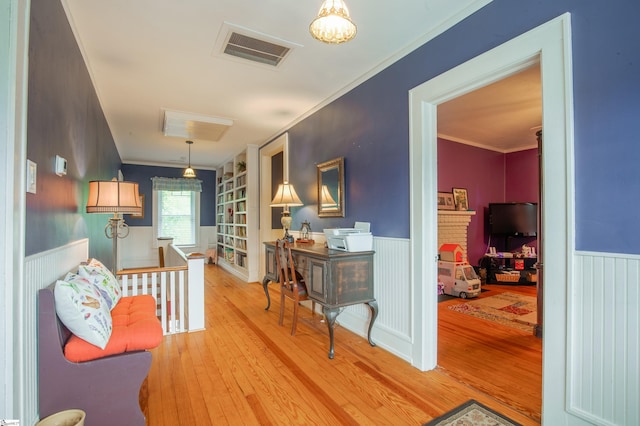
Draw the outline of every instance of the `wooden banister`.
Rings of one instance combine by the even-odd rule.
[[[167,272],[185,270],[189,269],[187,264],[182,266],[168,267],[150,267],[132,268],[124,269],[117,271],[116,275],[119,277],[125,275],[135,275],[153,273]]]

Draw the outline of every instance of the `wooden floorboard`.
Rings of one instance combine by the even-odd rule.
[[[335,329],[336,354],[333,360],[327,359],[328,333],[322,315],[312,313],[310,309],[301,308],[296,336],[290,336],[292,308],[290,300],[286,300],[284,326],[278,326],[280,300],[276,286],[272,284],[272,302],[270,311],[265,311],[266,299],[261,284],[243,282],[216,265],[205,265],[205,330],[164,337],[162,345],[152,351],[153,361],[148,380],[148,425],[271,425],[294,424],[317,425],[420,425],[473,398],[524,425],[539,424],[541,391],[541,341],[523,332],[451,311],[446,306],[463,300],[455,299],[439,304],[439,367],[434,371],[422,372],[381,348],[370,346],[366,340],[339,326]],[[504,290],[535,294],[535,287],[487,286],[490,290],[481,297]]]

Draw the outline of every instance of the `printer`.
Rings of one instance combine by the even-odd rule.
[[[356,222],[354,228],[332,228],[324,229],[324,233],[327,241],[327,245],[329,249],[341,250],[350,252],[367,251],[371,251],[373,247],[373,239],[370,230],[370,223],[364,222]]]

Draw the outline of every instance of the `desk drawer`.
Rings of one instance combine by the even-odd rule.
[[[313,298],[322,303],[327,302],[327,263],[310,258],[307,258],[305,271],[306,273],[305,277],[309,294]]]

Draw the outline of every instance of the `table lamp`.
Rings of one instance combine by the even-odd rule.
[[[292,242],[295,240],[293,238],[288,232],[291,226],[292,220],[289,210],[289,206],[302,206],[303,204],[299,198],[293,186],[286,181],[282,184],[279,184],[276,194],[271,203],[271,207],[283,207],[283,210],[281,219],[281,223],[285,231],[284,237],[287,241]]]

